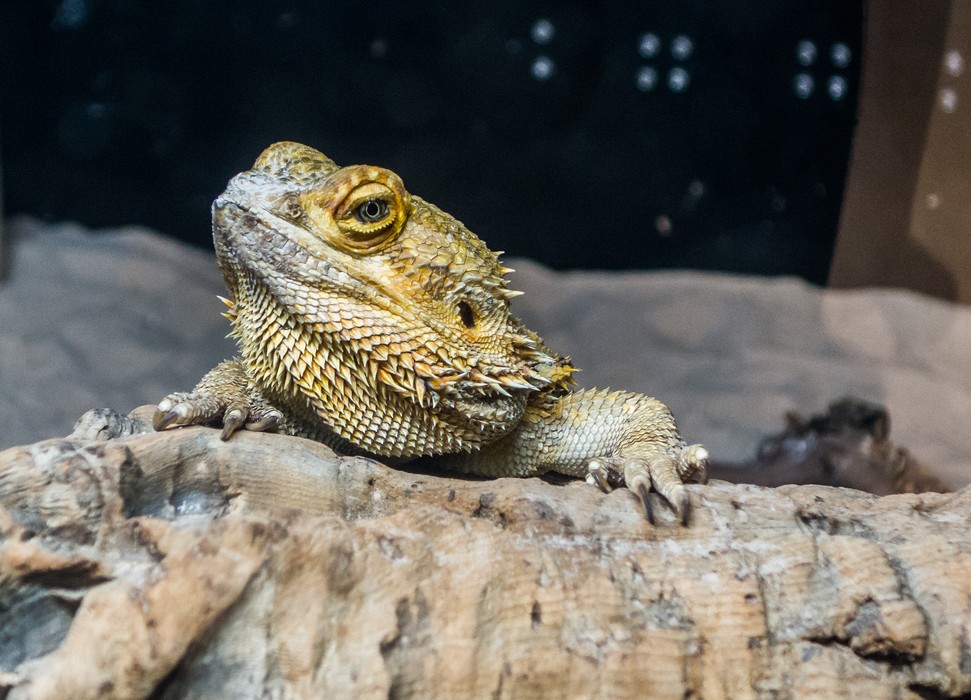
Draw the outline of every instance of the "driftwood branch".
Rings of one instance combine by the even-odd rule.
[[[366,459],[336,457],[327,447],[297,438],[245,433],[221,443],[215,430],[199,428],[140,435],[145,413],[130,419],[103,412],[89,415],[73,436],[0,452],[0,698],[201,697],[764,697],[933,697],[971,693],[971,487],[954,494],[908,494],[880,498],[854,490],[817,486],[767,488],[719,483],[690,487],[694,522],[685,529],[658,503],[658,527],[647,524],[633,496],[624,490],[605,495],[581,482],[551,483],[538,479],[469,480],[397,470]]]

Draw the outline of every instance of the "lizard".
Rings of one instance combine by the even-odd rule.
[[[157,406],[153,421],[156,430],[199,424],[221,425],[224,441],[238,430],[274,431],[324,442],[341,454],[362,454],[393,463],[434,455],[446,469],[490,477],[539,475],[550,471],[584,479],[606,492],[624,485],[639,498],[649,521],[654,522],[650,491],[660,492],[682,524],[688,523],[690,503],[685,483],[706,480],[708,451],[683,439],[667,406],[657,399],[632,392],[575,388],[571,358],[557,354],[510,312],[510,300],[521,293],[509,288],[501,258],[458,220],[407,190],[398,174],[368,164],[339,167],[319,150],[294,142],[278,142],[265,149],[250,169],[235,176],[212,206],[213,236],[218,265],[232,299],[223,299],[240,355],[216,365],[191,391],[170,393]]]

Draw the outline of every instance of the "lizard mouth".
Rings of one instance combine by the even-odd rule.
[[[215,200],[212,208],[213,236],[217,254],[222,259],[229,260],[244,268],[278,272],[288,280],[296,280],[313,287],[330,286],[346,294],[359,295],[360,290],[379,290],[389,298],[407,300],[408,296],[397,292],[394,285],[389,284],[384,264],[368,255],[339,249],[330,244],[317,230],[312,221],[301,211],[280,211],[271,204],[241,202],[228,196],[228,191]]]

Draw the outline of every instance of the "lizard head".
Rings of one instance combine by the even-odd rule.
[[[213,206],[214,239],[220,266],[234,299],[234,330],[245,356],[267,356],[294,345],[285,335],[298,327],[324,344],[313,352],[347,358],[347,352],[363,356],[375,379],[426,408],[451,394],[465,402],[522,396],[555,382],[566,366],[546,351],[537,337],[510,315],[509,300],[519,293],[508,289],[500,258],[458,220],[407,191],[400,177],[386,168],[364,165],[340,167],[320,152],[300,144],[285,141],[268,147],[249,170],[235,176]],[[266,330],[270,317],[278,321],[272,334]]]
[[[408,192],[399,176],[387,169],[364,165],[339,167],[320,152],[300,144],[285,142],[272,145],[259,156],[252,169],[235,177],[214,205],[214,234],[219,260],[232,292],[236,292],[240,272],[262,276],[286,307],[299,314],[297,299],[290,299],[299,288],[304,297],[323,294],[366,303],[400,317],[403,326],[416,319],[451,341],[487,354],[506,353],[504,333],[509,324],[509,299],[519,294],[507,288],[504,274],[509,271],[487,247],[459,221]]]

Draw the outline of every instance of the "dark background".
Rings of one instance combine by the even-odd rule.
[[[49,220],[74,219],[94,227],[141,223],[203,246],[210,245],[209,204],[233,174],[247,168],[263,148],[275,140],[298,140],[318,148],[342,164],[366,162],[389,167],[401,174],[408,188],[460,218],[494,248],[535,258],[556,267],[619,268],[687,267],[773,274],[791,273],[824,283],[834,242],[855,117],[860,69],[862,5],[844,0],[689,0],[499,3],[289,2],[64,0],[3,3],[0,9],[0,83],[6,214],[27,212]],[[847,87],[837,100],[828,91],[834,75]],[[799,59],[798,44],[812,41],[816,56]],[[796,82],[812,80],[812,94],[799,96]],[[848,49],[849,60],[831,55],[835,43]]]

